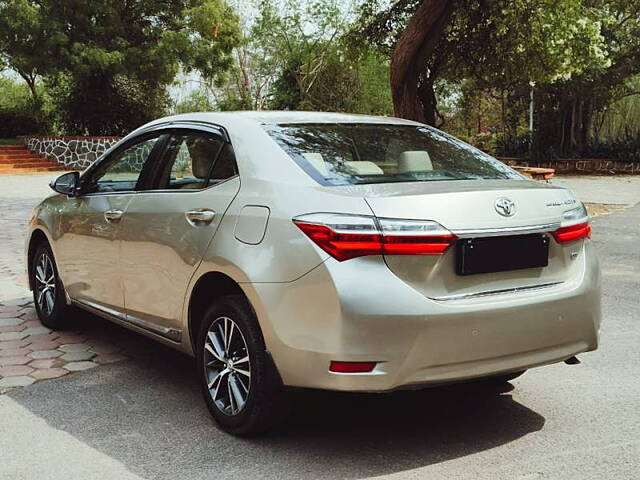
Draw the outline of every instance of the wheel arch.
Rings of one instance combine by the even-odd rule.
[[[188,330],[191,349],[195,352],[196,335],[205,312],[212,302],[223,296],[237,294],[247,297],[240,284],[228,275],[218,271],[209,271],[200,276],[191,291],[187,312],[188,316]]]

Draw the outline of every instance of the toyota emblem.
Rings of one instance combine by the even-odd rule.
[[[516,212],[516,207],[514,202],[507,198],[503,197],[496,200],[495,205],[496,212],[505,217],[509,217],[513,216]]]

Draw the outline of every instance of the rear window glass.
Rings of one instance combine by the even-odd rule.
[[[309,175],[323,185],[340,185],[426,181],[522,178],[519,174],[485,153],[445,133],[431,127],[381,124],[300,124],[266,125],[265,130]]]

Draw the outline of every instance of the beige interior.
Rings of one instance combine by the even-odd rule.
[[[433,170],[433,166],[428,152],[424,151],[405,151],[400,154],[398,161],[398,173],[404,173]]]

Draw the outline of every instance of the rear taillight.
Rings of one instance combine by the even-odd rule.
[[[429,221],[376,218],[370,216],[331,214],[311,214],[297,217],[293,221],[314,243],[339,261],[366,255],[440,255],[457,239],[454,235],[436,222]]]
[[[591,227],[589,224],[588,214],[584,205],[580,205],[579,207],[569,210],[563,214],[562,226],[552,233],[556,241],[561,244],[567,243],[586,238],[590,238],[591,232]]]
[[[584,222],[575,225],[563,227],[560,228],[553,233],[554,239],[559,243],[567,243],[581,239],[589,238],[591,233],[591,227],[588,222]]]

